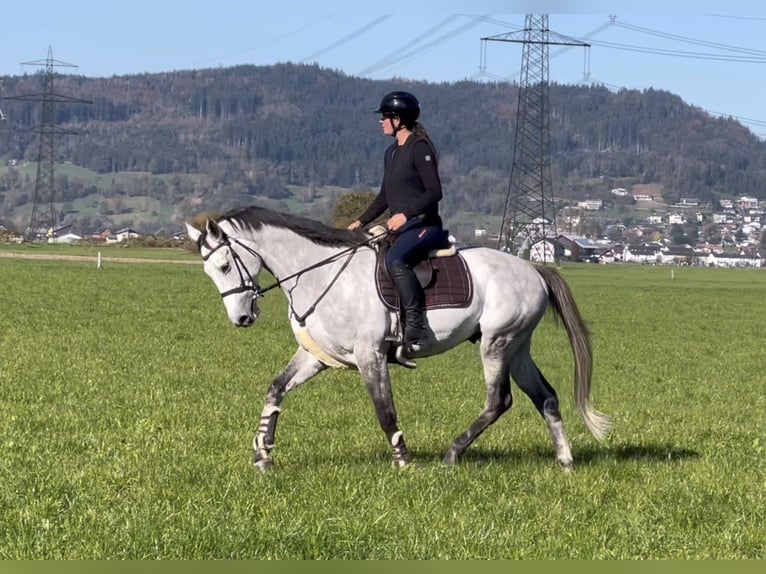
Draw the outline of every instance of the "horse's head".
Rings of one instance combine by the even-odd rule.
[[[257,303],[259,292],[257,280],[263,265],[261,258],[255,251],[239,240],[225,233],[216,220],[208,219],[204,232],[186,223],[188,237],[196,243],[204,262],[204,271],[213,281],[223,299],[229,318],[234,325],[240,327],[250,327],[260,313]]]

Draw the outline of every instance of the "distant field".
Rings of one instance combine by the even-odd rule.
[[[126,184],[141,178],[154,177],[166,180],[176,177],[196,181],[205,176],[194,174],[161,174],[155,175],[148,172],[130,172],[100,173],[69,163],[56,163],[55,168],[55,175],[65,176],[80,180],[89,185],[92,184],[103,190],[109,189],[115,184]],[[31,162],[13,168],[22,175],[34,180],[37,172],[37,163]],[[10,168],[3,164],[0,168],[0,176]]]
[[[262,300],[263,314],[251,330],[231,327],[217,292],[200,267],[172,264],[112,264],[98,270],[89,262],[0,259],[0,409],[0,558],[5,559],[326,559],[663,559],[765,559],[766,426],[763,363],[765,272],[663,267],[573,265],[562,268],[593,334],[595,357],[593,405],[612,416],[615,428],[604,444],[595,443],[576,416],[572,402],[572,363],[566,333],[546,319],[535,334],[533,355],[559,393],[577,467],[569,476],[556,466],[547,429],[527,398],[515,391],[513,409],[479,439],[458,468],[445,468],[440,460],[450,443],[480,411],[485,398],[476,348],[467,343],[440,357],[419,361],[418,370],[391,369],[401,426],[416,463],[404,472],[391,469],[391,455],[357,372],[329,371],[288,397],[280,421],[273,474],[262,476],[252,468],[250,446],[267,386],[296,348],[288,329],[284,295],[272,292]]]
[[[114,185],[128,187],[147,178],[159,178],[167,182],[176,177],[197,183],[206,176],[197,174],[162,174],[156,175],[146,172],[121,172],[100,174],[70,163],[56,164],[56,174],[79,180],[88,185],[94,185],[102,192],[70,201],[71,213],[81,217],[100,217],[101,205]],[[329,213],[340,195],[353,191],[348,188],[333,186],[317,186],[310,200],[308,186],[286,185],[291,196],[277,200],[263,197],[253,198],[253,202],[275,210],[310,216],[318,212]],[[120,196],[120,202],[124,213],[116,213],[106,216],[117,226],[145,224],[161,226],[172,220],[176,207],[168,202],[145,195],[135,196]],[[445,221],[453,231],[458,230],[462,242],[474,242],[473,229],[483,228],[496,234],[502,224],[502,214],[489,214],[463,211],[450,216]],[[655,211],[664,212],[668,207],[661,203],[638,203],[630,206],[589,213],[588,217],[593,219],[619,221],[630,218],[636,221],[642,221]],[[33,181],[36,175],[36,163],[28,163],[15,168],[19,173]],[[32,208],[32,203],[18,207],[15,211],[14,218],[28,222]],[[636,186],[637,191],[659,195],[662,190],[661,186],[651,185]],[[604,185],[602,180],[590,180],[586,183]],[[56,209],[61,211],[65,205],[61,202],[56,202]],[[8,166],[0,166],[0,175],[9,170]],[[615,179],[614,186],[630,185]],[[377,192],[376,188],[367,191]]]
[[[167,182],[174,178],[196,182],[206,176],[195,174],[162,174],[156,175],[146,172],[122,172],[101,174],[69,163],[55,165],[56,176],[66,176],[80,181],[86,185],[93,185],[103,193],[95,193],[69,202],[70,213],[82,217],[87,216],[92,217],[101,216],[101,202],[107,199],[113,186],[117,185],[127,188],[147,178],[159,178]],[[261,205],[274,209],[300,214],[315,212],[319,209],[330,210],[339,194],[347,193],[350,189],[333,186],[319,186],[315,189],[313,198],[308,200],[308,186],[287,185],[286,187],[291,196],[281,200],[276,200],[263,197],[253,198]],[[175,206],[165,201],[145,195],[119,197],[123,212],[104,216],[109,218],[116,225],[147,223],[159,226],[170,221],[175,211]],[[28,163],[14,168],[23,176],[34,182],[37,168],[35,163]],[[22,221],[27,221],[31,215],[32,203],[17,207],[13,217]],[[64,203],[60,201],[56,203],[56,210],[64,210]],[[0,176],[8,170],[9,166],[1,165]]]
[[[115,258],[157,259],[199,261],[199,256],[195,253],[181,247],[177,248],[152,248],[136,247],[116,244],[108,245],[94,242],[90,245],[61,245],[32,243],[12,244],[6,244],[0,243],[0,258],[4,255],[11,256],[24,256],[62,258],[73,256],[80,257],[90,257],[95,261],[101,252],[103,262]]]

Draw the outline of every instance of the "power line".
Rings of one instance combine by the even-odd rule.
[[[706,14],[704,15],[718,18],[735,19],[739,20],[756,21],[766,21],[766,18],[762,17],[737,16],[735,15],[713,14]]]
[[[723,61],[748,64],[753,63],[766,63],[766,51],[757,50],[670,33],[641,26],[616,21],[616,16],[610,16],[611,24],[634,32],[684,43],[703,46],[719,50],[741,54],[749,54],[754,57],[737,56],[723,53],[710,53],[654,48],[625,44],[597,41],[592,41],[592,45],[643,53],[647,53],[664,56],[716,61]],[[765,121],[701,109],[710,115],[730,117],[745,125],[766,126]],[[625,86],[617,86],[596,80],[591,82],[603,85],[613,89],[623,89]],[[766,19],[716,15],[720,17],[727,17],[741,19],[766,20]]]
[[[710,115],[725,118],[731,118],[738,121],[739,123],[747,125],[752,125],[760,127],[766,127],[766,121],[737,115],[728,113],[709,110],[698,106],[693,106]],[[626,86],[613,84],[594,78],[590,78],[587,83],[593,86],[602,86],[614,91],[634,89]]]
[[[600,41],[591,41],[592,45],[627,51],[669,56],[692,59],[696,59],[716,61],[724,61],[744,63],[766,63],[766,51],[759,57],[744,57],[721,54],[697,52],[678,50],[654,48],[643,46]]]
[[[610,27],[611,22],[606,22],[593,29],[581,38],[577,39],[564,36],[561,37],[567,39],[567,42],[562,42],[561,47],[548,56],[552,59],[568,51],[574,46],[578,46],[585,45],[585,60],[583,77],[588,78],[590,74],[589,63],[590,45],[584,41],[597,35]],[[473,77],[487,76],[502,81],[511,81],[519,76],[521,70],[517,70],[515,73],[508,76],[500,76],[486,72],[486,51],[483,49],[480,67],[480,73]],[[486,42],[482,44],[486,47]]]
[[[305,63],[313,61],[319,56],[324,54],[344,44],[381,23],[392,16],[391,14],[386,14],[376,19],[357,30],[335,42],[326,47],[319,50],[301,60],[301,63]]]
[[[371,72],[390,65],[391,60],[401,56],[402,52],[410,49],[435,32],[443,27],[450,22],[459,16],[454,14],[447,17],[418,36],[406,44],[394,50],[382,58],[357,73],[358,76],[364,76]]]
[[[297,35],[322,23],[331,18],[333,15],[327,15],[306,25],[260,43],[218,57],[204,60],[188,67],[196,67],[204,63],[218,62],[248,53],[281,41]]]
[[[697,39],[685,36],[664,32],[644,27],[616,21],[612,22],[615,26],[635,31],[649,35],[675,40],[682,42],[716,48],[735,52],[746,53],[762,56],[766,56],[766,51],[752,49],[704,40]]]
[[[481,23],[486,16],[480,16],[472,21],[462,25],[422,46],[410,50],[402,54],[387,65],[373,71],[378,73],[386,69],[390,69],[420,56],[449,41],[453,39],[467,30]]]

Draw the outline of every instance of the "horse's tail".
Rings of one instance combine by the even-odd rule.
[[[536,270],[542,277],[548,288],[550,305],[555,312],[556,318],[563,322],[571,344],[575,364],[574,377],[574,395],[576,407],[582,419],[595,438],[602,440],[609,430],[611,423],[608,416],[594,409],[590,402],[590,397],[592,374],[592,350],[589,332],[584,322],[568,285],[558,272],[553,268],[542,265],[535,265]]]

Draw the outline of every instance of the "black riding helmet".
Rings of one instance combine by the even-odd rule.
[[[377,109],[373,111],[389,117],[399,117],[402,123],[409,129],[413,128],[420,114],[420,107],[417,98],[409,92],[399,91],[394,91],[385,95]]]

